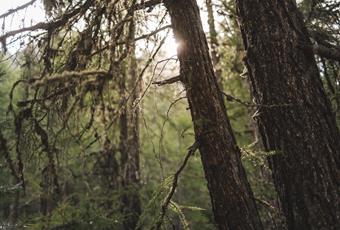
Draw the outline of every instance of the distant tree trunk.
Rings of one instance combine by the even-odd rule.
[[[213,7],[212,0],[206,0],[206,4],[208,16],[209,34],[209,39],[211,51],[211,56],[213,64],[215,68],[215,74],[218,81],[220,87],[222,87],[222,72],[220,66],[219,67],[220,57],[218,51],[219,43],[218,41],[216,28],[215,23],[214,12]]]
[[[262,229],[262,225],[257,210],[252,192],[246,178],[245,170],[242,166],[240,158],[240,151],[236,144],[235,140],[227,115],[221,92],[220,93],[209,53],[207,41],[203,30],[199,13],[199,9],[195,0],[169,0],[164,2],[169,11],[171,17],[172,25],[176,39],[179,44],[178,55],[180,62],[180,70],[181,80],[185,85],[195,131],[195,138],[198,143],[205,174],[207,180],[211,198],[214,216],[219,229]]]
[[[269,157],[269,163],[273,173],[274,182],[280,198],[289,229],[337,229],[340,225],[339,183],[340,145],[340,135],[332,112],[330,103],[324,91],[312,50],[301,49],[300,46],[307,47],[311,45],[306,27],[298,10],[295,1],[291,0],[236,0],[246,54],[245,62],[249,72],[249,78],[255,102],[259,105],[254,117],[256,117],[259,130],[266,150],[273,151],[273,155]]]
[[[321,57],[321,61],[323,68],[323,75],[325,79],[329,95],[333,102],[334,103],[336,118],[337,121],[340,121],[340,97],[338,96],[339,92],[338,88],[336,84],[337,80],[335,79],[338,74],[340,78],[340,76],[338,72],[332,73],[330,73],[327,60]],[[334,83],[334,87],[333,85]]]
[[[40,196],[40,210],[42,214],[46,216],[50,216],[53,210],[57,205],[58,199],[59,201],[59,196],[58,183],[55,176],[56,175],[55,166],[50,164],[48,164],[42,171],[42,180],[40,184],[42,192]]]
[[[0,153],[4,158],[10,169],[11,173],[13,177],[9,180],[10,182],[14,181],[17,185],[21,183],[22,183],[20,176],[18,176],[16,166],[14,162],[11,158],[10,153],[8,147],[7,141],[3,134],[1,130],[0,131]],[[14,199],[12,203],[7,207],[3,207],[3,211],[6,217],[8,216],[8,218],[11,224],[16,224],[19,216],[19,208],[20,194],[20,190],[16,190],[14,195]]]
[[[123,194],[122,199],[122,206],[123,214],[126,216],[123,223],[126,230],[135,229],[137,225],[141,211],[141,205],[139,197],[140,178],[139,157],[140,151],[139,128],[139,105],[138,101],[140,94],[141,86],[137,74],[137,62],[135,56],[135,46],[133,43],[131,50],[128,71],[127,70],[124,77],[124,82],[122,86],[124,89],[123,95],[126,95],[126,91],[133,93],[129,101],[125,101],[128,99],[124,97],[125,105],[123,108],[123,112],[121,115],[121,134],[120,147],[122,155],[121,166],[123,178],[122,179]],[[134,38],[134,24],[132,33]],[[130,79],[125,79],[127,75]]]

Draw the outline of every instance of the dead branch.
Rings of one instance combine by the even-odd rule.
[[[16,8],[8,10],[7,12],[1,15],[0,14],[0,19],[3,18],[4,18],[14,13],[16,13],[16,12],[26,8],[31,5],[35,3],[38,0],[32,0],[24,4],[19,6]]]
[[[0,41],[5,44],[6,38],[11,37],[21,33],[38,30],[43,29],[41,30],[45,30],[52,31],[61,26],[65,25],[69,19],[70,19],[85,9],[86,9],[90,6],[91,0],[87,0],[83,5],[68,13],[63,14],[59,19],[48,22],[41,22],[36,24],[32,26],[26,27],[19,29],[10,31],[1,36],[0,37]]]
[[[66,71],[62,73],[53,75],[51,77],[47,78],[39,79],[41,78],[34,78],[29,81],[34,82],[34,84],[36,87],[52,83],[64,81],[74,77],[81,78],[92,75],[101,76],[108,76],[109,72],[105,70],[87,70],[83,71]]]
[[[163,2],[165,0],[150,0],[139,4],[137,4],[134,6],[134,10],[140,10],[148,8],[152,8],[157,5]]]
[[[155,30],[152,32],[148,34],[142,35],[141,36],[134,39],[134,42],[139,40],[146,39],[166,29],[171,28],[171,25],[167,25],[165,26]]]
[[[179,75],[180,76],[176,76],[165,80],[153,82],[152,84],[154,84],[158,86],[160,86],[168,84],[172,84],[178,82],[182,81],[181,80],[181,76]]]
[[[319,44],[315,44],[314,46],[313,44],[313,50],[314,54],[316,54],[320,56],[325,58],[334,60],[340,62],[340,49],[333,48],[324,46]]]
[[[171,25],[167,25],[163,27],[162,27],[151,32],[147,34],[142,35],[134,39],[132,43],[136,43],[135,42],[143,39],[147,39],[154,35],[155,35],[160,32],[169,28],[171,28]],[[91,56],[92,56],[104,51],[105,50],[109,48],[109,45],[107,45],[105,46],[91,54]],[[126,44],[125,40],[124,42],[117,42],[116,45],[124,45]]]

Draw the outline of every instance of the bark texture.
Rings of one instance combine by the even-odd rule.
[[[236,0],[238,10],[240,27],[242,32],[246,55],[245,62],[248,69],[252,92],[258,109],[254,115],[266,150],[272,151],[273,155],[268,157],[274,180],[286,218],[289,229],[337,229],[340,225],[339,196],[340,192],[339,185],[340,178],[339,174],[340,136],[330,103],[324,91],[312,50],[300,49],[301,45],[311,47],[308,33],[294,0]]]
[[[250,187],[240,160],[240,151],[236,144],[226,112],[222,96],[218,86],[209,52],[207,41],[203,30],[199,13],[199,9],[195,0],[167,0],[165,4],[171,16],[172,25],[176,40],[179,44],[178,53],[178,57],[180,61],[180,70],[181,80],[185,86],[186,90],[195,131],[195,138],[198,143],[205,174],[207,180],[211,198],[214,216],[219,229],[262,229],[262,226]]]

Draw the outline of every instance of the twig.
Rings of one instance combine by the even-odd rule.
[[[276,208],[274,207],[268,202],[259,198],[255,198],[257,197],[253,198],[259,203],[266,207],[272,211],[276,211]]]

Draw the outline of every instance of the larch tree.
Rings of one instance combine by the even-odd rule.
[[[340,136],[329,100],[325,94],[313,53],[312,46],[309,35],[295,1],[291,0],[237,0],[236,2],[246,55],[244,60],[247,68],[253,96],[258,110],[254,114],[266,152],[270,152],[269,163],[272,170],[274,182],[284,211],[289,229],[336,229],[340,224],[339,186]]]
[[[227,114],[222,95],[218,86],[209,52],[207,41],[203,30],[198,6],[195,0],[168,0],[164,2],[169,12],[175,37],[179,45],[178,52],[178,56],[180,63],[180,80],[185,86],[195,132],[196,141],[201,154],[201,158],[210,194],[214,216],[219,229],[262,229],[262,226],[251,189],[246,177],[245,171],[241,163],[240,155],[240,151],[237,146]]]

